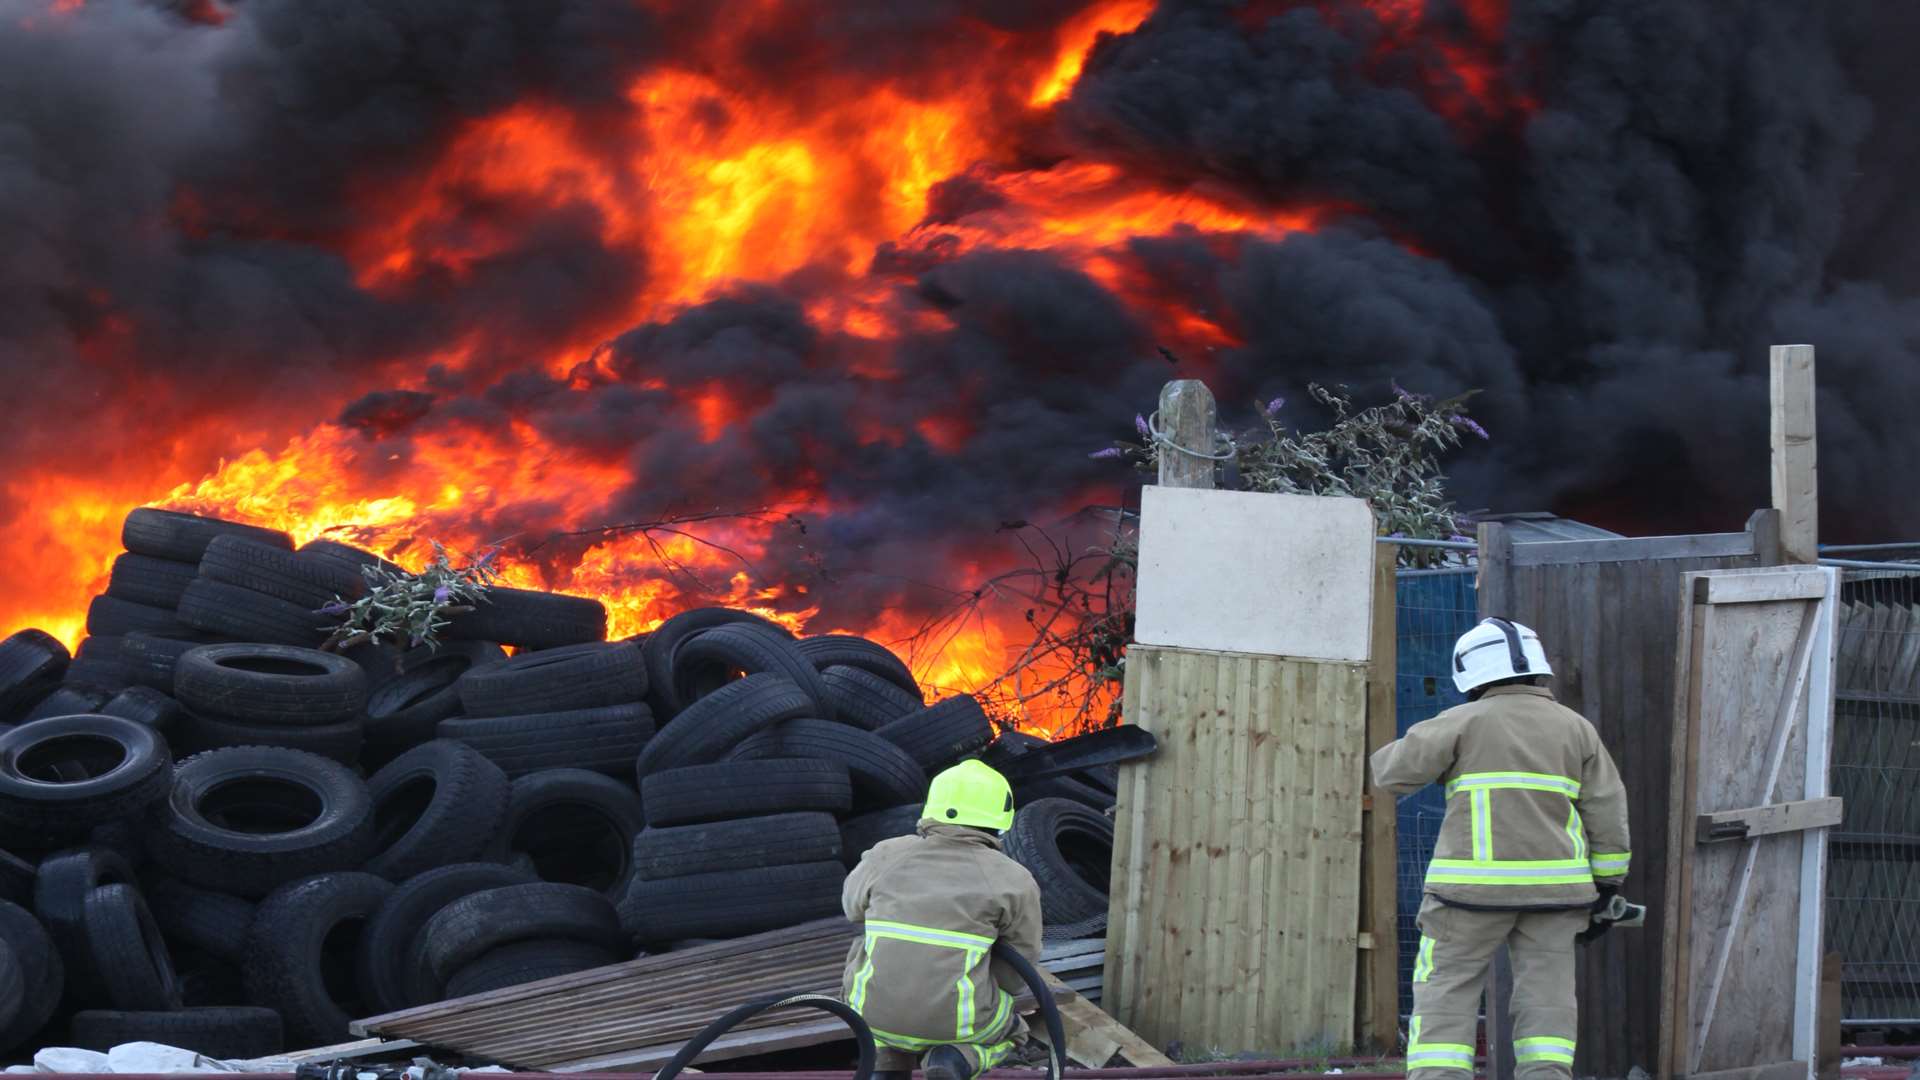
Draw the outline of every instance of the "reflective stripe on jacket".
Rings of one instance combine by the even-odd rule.
[[[844,998],[866,1018],[881,1044],[917,1051],[939,1044],[999,1042],[1014,1025],[1013,994],[1024,987],[1015,972],[990,960],[991,946],[1002,939],[1037,964],[1043,939],[1039,890],[1030,872],[1002,853],[990,833],[922,819],[916,836],[888,839],[867,852],[846,881],[842,903],[848,919],[864,923],[865,932],[851,949],[843,981]]]
[[[1590,722],[1557,702],[1546,688],[1497,685],[1480,698],[1413,726],[1403,738],[1376,751],[1370,760],[1376,784],[1397,795],[1408,794],[1431,782],[1443,782],[1448,806],[1425,881],[1426,892],[1450,902],[1479,907],[1534,908],[1584,905],[1596,898],[1595,883],[1624,884],[1630,859],[1627,799],[1614,764]]]

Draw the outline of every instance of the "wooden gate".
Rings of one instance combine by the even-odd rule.
[[[1663,976],[1662,1072],[1673,1077],[1809,1077],[1815,1060],[1827,830],[1840,822],[1840,799],[1828,796],[1838,575],[1832,568],[1796,567],[1687,574],[1679,635],[1666,905],[1675,923]]]

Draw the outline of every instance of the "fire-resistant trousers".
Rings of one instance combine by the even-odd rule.
[[[1575,936],[1590,923],[1586,909],[1548,912],[1479,911],[1446,906],[1428,895],[1418,916],[1422,935],[1413,975],[1413,1013],[1409,1028],[1408,1065],[1410,1080],[1461,1080],[1472,1075],[1481,998],[1491,958],[1500,945],[1507,944],[1513,969],[1512,1022],[1517,1080],[1570,1080],[1577,1027],[1575,979]]]
[[[961,1052],[977,1077],[1004,1059],[1029,1038],[1029,1028],[1018,1014],[1010,1016],[1008,1023],[1001,1026],[1001,1030],[990,1034],[987,1042],[958,1042],[948,1043]],[[918,1068],[926,1050],[893,1046],[878,1040],[875,1072],[910,1072]]]

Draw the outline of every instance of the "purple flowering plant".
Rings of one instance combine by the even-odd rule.
[[[316,612],[339,619],[324,647],[333,652],[368,643],[401,642],[413,647],[436,647],[452,615],[474,610],[475,605],[488,601],[487,592],[499,577],[494,561],[497,550],[490,550],[471,562],[459,562],[440,542],[433,542],[434,558],[417,574],[375,563],[361,568],[368,587],[365,595],[351,601],[338,596]]]

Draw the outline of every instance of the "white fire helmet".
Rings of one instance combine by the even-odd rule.
[[[1458,690],[1464,694],[1487,684],[1518,677],[1551,675],[1551,669],[1538,635],[1526,626],[1499,618],[1487,618],[1461,636],[1456,642],[1453,652],[1453,679]]]

